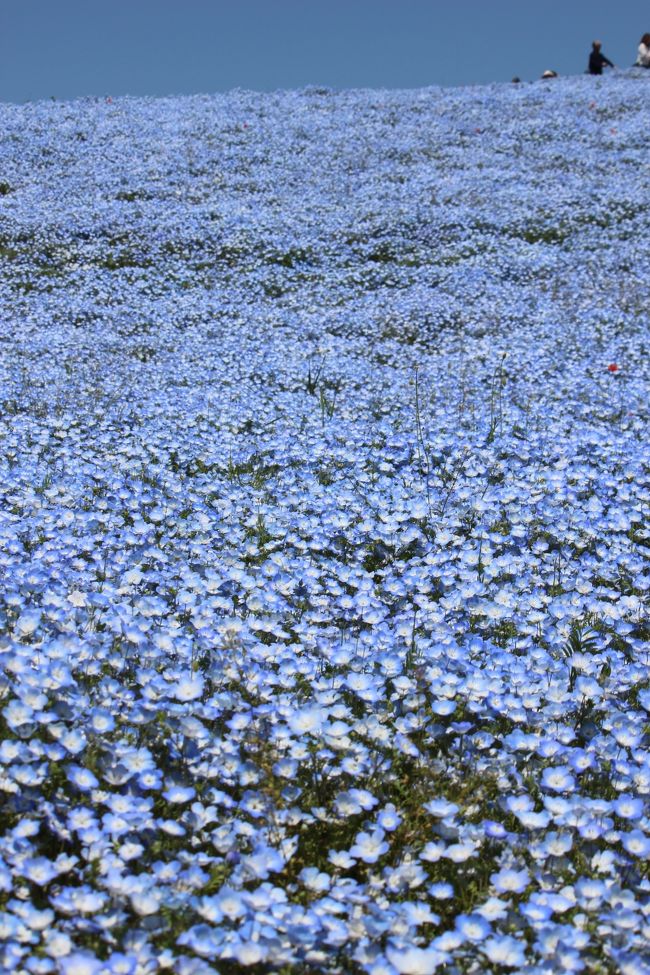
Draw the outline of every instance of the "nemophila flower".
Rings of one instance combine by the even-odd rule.
[[[104,734],[113,730],[115,726],[115,718],[109,711],[97,708],[92,711],[90,718],[90,728],[97,734]]]
[[[34,710],[29,706],[19,701],[13,700],[1,711],[10,729],[15,730],[19,729],[23,726],[32,723],[34,716]]]
[[[445,964],[449,957],[446,953],[434,948],[428,948],[410,947],[402,948],[389,944],[386,950],[386,957],[400,975],[433,975],[441,965]]]
[[[478,942],[484,940],[491,932],[491,927],[489,923],[482,915],[476,914],[470,915],[459,915],[456,919],[455,928],[464,940],[472,942]]]
[[[636,829],[621,835],[621,842],[625,850],[633,856],[642,859],[648,859],[650,856],[650,838],[639,829]]]
[[[298,769],[298,764],[296,760],[284,758],[277,761],[273,767],[274,773],[282,778],[289,779],[293,779],[295,776]]]
[[[579,774],[594,766],[596,762],[596,759],[594,755],[582,749],[573,749],[568,757],[569,764],[574,771]]]
[[[134,842],[124,842],[118,848],[118,853],[121,859],[126,862],[140,858],[144,852],[145,848],[140,843]]]
[[[354,866],[356,859],[347,851],[342,851],[330,850],[328,854],[328,860],[335,868],[346,870]]]
[[[232,921],[233,920],[246,916],[247,910],[245,900],[242,894],[231,888],[223,887],[214,900],[215,905],[222,914]]]
[[[256,941],[239,942],[235,945],[233,950],[234,958],[238,963],[244,966],[250,966],[265,961],[268,955],[268,949]]]
[[[532,971],[578,970],[603,953],[619,968],[633,964],[618,942],[643,955],[642,884],[629,900],[647,833],[640,807],[650,793],[643,746],[645,681],[642,609],[650,578],[644,563],[648,370],[637,313],[643,302],[646,239],[618,232],[648,193],[631,159],[608,147],[585,116],[583,80],[566,78],[544,105],[531,87],[493,86],[452,93],[285,92],[273,97],[251,94],[4,107],[4,166],[7,251],[0,282],[8,340],[3,345],[0,571],[8,583],[0,597],[0,694],[9,736],[0,746],[0,785],[14,813],[2,839],[0,887],[18,889],[26,918],[1,964],[37,972],[80,950],[72,927],[88,927],[99,959],[120,951],[142,969],[175,967],[184,975],[225,965],[331,968],[341,946],[365,970],[442,970],[430,948],[455,965]],[[514,874],[540,873],[489,892],[473,911],[495,930],[481,942],[463,939],[454,926],[482,845]],[[549,162],[568,136],[607,173],[602,222],[575,166],[558,181]],[[623,76],[598,104],[634,134],[645,110],[638,82]],[[152,893],[176,917],[175,935],[192,940],[164,952],[161,912],[139,914],[130,899]],[[434,148],[446,182],[427,215],[421,212],[421,164]],[[350,856],[351,838],[380,831],[391,848],[374,864]],[[20,870],[41,856],[60,872],[41,888]],[[447,929],[427,947],[417,939],[437,906]],[[276,854],[316,887],[304,905]],[[326,869],[313,858],[309,836],[315,826],[328,836]],[[607,382],[609,359],[635,363],[622,384]],[[337,192],[363,164],[365,196]],[[587,857],[582,876],[566,877],[577,845]],[[591,648],[587,617],[612,630]],[[70,935],[37,929],[47,909]],[[123,167],[134,139],[146,168]],[[67,887],[52,841],[69,850]],[[543,799],[517,802],[532,779]],[[552,139],[528,140],[532,118]],[[236,904],[221,911],[215,881]],[[47,227],[29,204],[36,186]],[[458,149],[478,125],[488,137]],[[588,925],[591,946],[570,931]],[[399,968],[377,944],[400,952]],[[241,129],[251,112],[265,124]],[[617,300],[624,266],[626,302]]]
[[[59,967],[62,975],[97,975],[102,970],[103,966],[102,962],[93,955],[88,952],[74,951],[60,958],[59,963]]]
[[[572,792],[575,787],[575,779],[568,769],[562,766],[547,767],[543,771],[541,779],[541,784],[543,788],[556,792]]]
[[[643,689],[639,691],[637,696],[639,703],[646,711],[650,712],[650,689]]]
[[[151,769],[143,771],[139,774],[136,781],[140,789],[147,790],[158,790],[161,788],[163,779],[162,772],[157,769]]]
[[[61,913],[72,916],[79,914],[97,914],[105,907],[107,899],[106,894],[92,889],[86,885],[79,887],[65,887],[50,896],[50,903]]]
[[[442,934],[435,937],[431,943],[431,946],[443,952],[452,952],[463,944],[465,940],[464,936],[456,929],[446,931]]]
[[[607,888],[604,882],[595,878],[588,878],[584,877],[579,879],[575,885],[575,891],[578,903],[588,909],[592,909],[600,905],[607,892]]]
[[[54,912],[48,909],[44,910],[39,910],[31,905],[18,902],[11,900],[6,906],[15,914],[33,931],[42,931],[49,927],[53,922],[55,918]]]
[[[184,787],[176,785],[169,785],[162,793],[163,797],[169,802],[174,803],[183,804],[189,801],[196,796],[196,790],[192,787]]]
[[[437,862],[445,856],[447,849],[447,845],[441,841],[429,841],[419,853],[420,858],[428,862]]]
[[[492,964],[508,968],[523,968],[526,961],[525,944],[515,937],[507,935],[499,935],[487,939],[481,946],[481,950]]]
[[[204,679],[200,676],[186,676],[177,681],[172,687],[172,693],[175,699],[182,702],[188,702],[196,700],[202,696],[204,688]]]
[[[604,850],[594,854],[591,859],[591,865],[592,869],[600,873],[610,874],[614,872],[618,859],[614,851],[610,850]]]
[[[433,816],[442,819],[447,819],[454,816],[458,811],[458,805],[445,799],[433,799],[424,804],[423,808]]]
[[[41,957],[43,958],[33,958],[29,960],[29,970],[35,975],[48,975],[48,973],[54,971],[56,966],[52,959]]]
[[[503,839],[508,835],[508,831],[503,824],[492,820],[485,820],[481,825],[484,832],[487,837],[493,839]]]
[[[406,859],[394,867],[385,867],[383,873],[387,890],[394,893],[401,892],[405,890],[416,890],[422,886],[427,880],[427,874],[419,863],[413,860]]]
[[[59,739],[60,745],[69,753],[76,756],[85,750],[87,743],[86,735],[79,729],[75,728],[64,732]]]
[[[351,857],[362,860],[367,863],[374,863],[389,850],[389,844],[385,839],[385,832],[381,828],[377,828],[371,832],[359,832],[355,838],[355,842],[349,851]]]
[[[369,975],[397,975],[397,970],[385,957],[380,956],[367,964],[366,969]]]
[[[520,893],[524,891],[530,882],[530,876],[527,869],[518,870],[504,867],[499,871],[490,875],[490,882],[499,893]]]
[[[182,947],[187,947],[201,957],[208,958],[215,958],[220,947],[220,940],[212,927],[206,924],[197,924],[183,932],[179,936],[176,943]]]
[[[571,850],[573,845],[573,838],[570,832],[560,833],[550,830],[543,838],[535,848],[541,857],[551,856],[555,856],[559,857],[563,856]]]
[[[331,883],[331,879],[329,875],[320,871],[316,867],[303,868],[299,876],[299,878],[304,886],[311,890],[322,892],[328,890]]]
[[[428,889],[431,896],[436,900],[448,900],[453,898],[454,894],[454,890],[451,884],[444,882],[439,882],[431,885]]]
[[[281,852],[269,846],[263,845],[256,847],[253,853],[242,859],[242,864],[248,872],[252,873],[256,877],[260,879],[266,879],[270,873],[281,871],[286,863],[285,858]]]
[[[9,893],[12,889],[13,885],[12,873],[7,864],[0,858],[0,891]]]
[[[134,975],[138,963],[135,957],[126,955],[121,952],[113,952],[109,957],[105,964],[107,971],[114,975]]]
[[[424,924],[438,924],[440,921],[440,917],[432,911],[430,907],[425,903],[421,901],[405,902],[402,906],[403,911],[408,920],[411,925],[418,926]]]
[[[543,810],[537,812],[533,811],[523,812],[517,813],[517,818],[523,827],[530,830],[536,830],[543,829],[549,824],[551,817],[547,811]]]
[[[47,858],[41,856],[39,857],[29,857],[22,861],[19,868],[20,875],[38,886],[47,886],[60,872],[56,865]]]
[[[81,792],[87,792],[99,786],[99,781],[95,775],[88,769],[84,767],[76,765],[70,765],[67,770],[67,776],[70,782]]]
[[[516,796],[508,796],[504,802],[505,807],[508,811],[517,815],[522,812],[529,812],[533,809],[534,805],[532,798],[527,794],[524,794]]]
[[[635,820],[641,818],[644,812],[644,804],[642,799],[626,794],[622,794],[613,804],[613,811],[620,817],[624,819]]]
[[[527,902],[519,905],[519,912],[535,927],[545,924],[552,917],[553,909],[548,902],[542,902],[538,899],[532,898]]]
[[[288,722],[291,731],[297,734],[318,734],[322,727],[325,719],[325,715],[321,707],[304,708],[291,715]]]
[[[447,846],[444,853],[444,857],[456,863],[462,863],[476,856],[478,848],[477,844],[469,841],[451,844]]]
[[[391,832],[398,828],[402,821],[402,817],[395,807],[393,803],[388,803],[383,809],[379,811],[376,818],[377,824],[380,828],[387,832]]]
[[[133,892],[130,896],[130,905],[134,913],[141,917],[149,916],[157,913],[160,909],[161,900],[156,892]]]
[[[42,619],[42,614],[40,610],[36,609],[30,609],[22,612],[16,621],[15,626],[15,631],[17,635],[22,637],[31,636],[38,628]]]
[[[491,922],[495,920],[502,920],[508,916],[509,908],[509,902],[496,897],[489,897],[484,903],[475,909],[475,913],[481,915],[486,921]]]

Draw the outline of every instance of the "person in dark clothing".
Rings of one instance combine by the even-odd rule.
[[[592,44],[592,50],[589,57],[588,72],[593,75],[602,75],[604,66],[614,67],[613,63],[602,53],[601,49],[602,45],[600,41],[594,41]]]

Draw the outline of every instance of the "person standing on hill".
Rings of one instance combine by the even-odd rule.
[[[644,33],[639,44],[637,56],[636,65],[646,68],[650,68],[650,33]]]
[[[600,41],[593,41],[592,46],[592,50],[589,57],[588,72],[593,75],[602,75],[604,66],[614,67],[613,63],[602,53],[601,49],[602,45]]]

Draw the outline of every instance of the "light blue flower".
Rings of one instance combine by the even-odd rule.
[[[507,935],[499,935],[487,939],[481,946],[481,950],[492,964],[508,968],[522,968],[526,963],[525,943],[515,937]]]
[[[485,917],[479,914],[463,915],[462,914],[457,916],[455,923],[455,929],[461,937],[467,941],[475,943],[482,942],[491,933],[492,929]]]
[[[362,831],[357,834],[354,844],[351,846],[349,852],[351,857],[361,860],[366,863],[376,863],[389,849],[389,844],[385,839],[385,831],[379,827],[370,832],[366,832]]]
[[[526,888],[530,881],[530,876],[528,870],[524,868],[520,870],[505,867],[497,872],[490,875],[490,882],[499,893],[522,893]]]

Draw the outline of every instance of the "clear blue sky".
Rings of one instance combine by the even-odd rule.
[[[337,88],[453,85],[537,78],[546,67],[565,75],[584,71],[591,40],[601,38],[604,52],[620,67],[632,64],[641,35],[650,29],[650,4],[645,0],[475,0],[58,0],[0,0],[0,100],[19,102],[53,96],[61,100],[86,95],[157,95],[221,91],[236,87],[267,91],[316,84]]]

